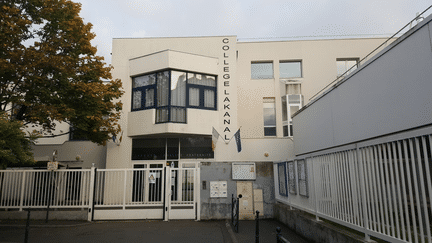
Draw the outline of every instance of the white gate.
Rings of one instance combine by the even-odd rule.
[[[89,218],[95,220],[146,219],[196,219],[197,215],[197,190],[198,185],[197,168],[174,168],[166,167],[164,168],[117,169],[98,169],[95,174],[95,182],[94,186],[92,210],[89,210]]]

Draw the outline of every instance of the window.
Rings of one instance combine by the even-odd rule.
[[[182,159],[201,158],[199,159],[208,158],[214,158],[214,153],[212,150],[211,142],[212,140],[210,136],[196,136],[192,137],[172,138],[141,138],[132,140],[132,160],[175,160]]]
[[[155,87],[156,82],[156,78],[155,73],[151,75],[146,75],[138,77],[133,78],[132,83],[132,110],[139,110],[149,108],[153,108],[154,106],[155,93],[156,85]]]
[[[297,194],[296,185],[295,166],[294,161],[292,161],[287,163],[288,165],[288,174],[287,172],[288,178],[288,185],[289,193],[293,194]]]
[[[302,65],[301,61],[281,61],[279,64],[280,78],[301,78],[302,76]]]
[[[132,78],[132,111],[144,110],[154,108],[156,109],[156,123],[172,122],[179,123],[186,123],[186,109],[188,108],[216,110],[216,76],[180,71],[169,70]]]
[[[275,99],[273,98],[264,98],[263,101],[263,107],[264,127],[264,136],[276,136],[276,118]]]
[[[308,182],[307,165],[305,160],[298,160],[297,163],[298,175],[299,193],[300,195],[308,197],[309,196],[308,191]]]
[[[344,74],[347,75],[355,70],[357,67],[359,59],[358,58],[342,59],[338,58],[336,61],[337,67],[337,75],[338,77],[341,76],[348,70],[352,67],[354,66],[354,68],[352,68],[348,73]]]
[[[294,114],[302,108],[303,100],[303,96],[300,94],[287,94],[289,95],[282,96],[282,116],[283,132],[283,136],[286,137],[292,137],[293,135],[293,129],[292,118],[293,114]]]
[[[252,62],[251,65],[251,79],[271,79],[274,77],[273,74],[273,63],[271,62]]]
[[[280,162],[282,163],[278,163],[278,173],[279,191],[279,195],[284,196],[288,196],[287,187],[287,179],[286,162]]]
[[[215,104],[216,100],[216,81],[215,76],[196,74],[198,73],[188,73],[187,80],[189,91],[189,107],[204,109],[214,109],[216,108]]]

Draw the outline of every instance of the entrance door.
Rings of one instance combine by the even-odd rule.
[[[93,220],[107,220],[114,219],[118,220],[127,219],[197,219],[197,203],[199,196],[197,192],[199,177],[198,169],[193,162],[192,166],[187,163],[178,163],[178,161],[172,161],[172,163],[160,162],[134,165],[134,169],[99,169],[96,173],[94,183],[94,193]]]
[[[166,220],[171,219],[197,219],[197,200],[199,196],[197,192],[198,180],[198,170],[195,163],[191,163],[183,162],[179,165],[178,161],[171,161],[166,164],[170,165],[167,170],[167,185],[170,185],[167,198],[170,199],[167,206],[168,211],[167,215]]]

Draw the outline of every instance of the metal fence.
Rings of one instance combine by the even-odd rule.
[[[16,208],[20,210],[24,208],[45,208],[49,203],[51,208],[85,208],[89,206],[90,176],[90,170],[60,170],[56,171],[38,170],[4,170],[0,172],[0,208]]]
[[[278,179],[276,195],[279,201],[343,225],[365,233],[367,239],[372,236],[393,242],[432,242],[431,233],[431,224],[432,216],[431,207],[432,185],[431,180],[432,170],[432,132],[429,128],[345,146],[300,157],[296,160],[277,164],[275,168],[275,174]],[[304,178],[306,178],[306,190]]]

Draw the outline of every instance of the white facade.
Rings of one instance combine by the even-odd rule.
[[[198,218],[207,219],[229,217],[231,209],[231,195],[241,196],[240,218],[253,218],[254,211],[259,210],[264,217],[273,217],[274,191],[273,162],[292,160],[295,156],[293,136],[297,131],[292,125],[291,116],[310,100],[312,96],[333,80],[351,63],[355,63],[385,40],[384,38],[259,42],[238,42],[235,36],[113,39],[113,78],[122,79],[124,93],[122,97],[123,107],[120,123],[123,132],[121,142],[107,142],[106,157],[98,156],[97,161],[105,158],[104,163],[97,162],[96,167],[109,169],[162,168],[168,166],[175,168],[195,168],[199,171],[194,181]],[[226,183],[227,187],[224,196],[215,196],[214,188],[215,182]],[[77,152],[73,149],[62,149],[63,159],[70,162],[76,158]],[[83,149],[90,145],[82,141],[62,141],[61,149],[74,144]],[[48,145],[37,145],[36,150],[39,157],[51,149]],[[220,134],[213,153],[211,144],[213,128]],[[240,129],[241,151],[239,152],[234,135]],[[239,163],[244,163],[247,175],[239,173]]]

